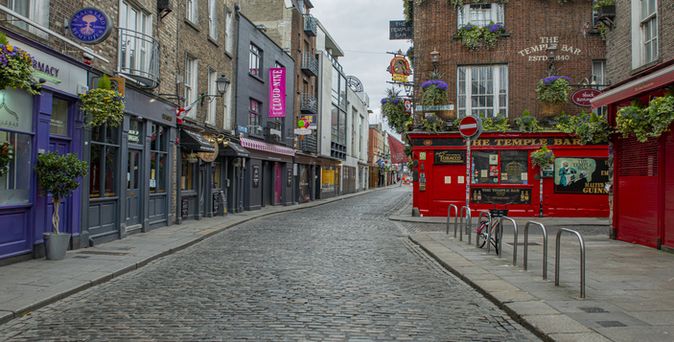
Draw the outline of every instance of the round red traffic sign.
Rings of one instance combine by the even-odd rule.
[[[459,131],[463,137],[468,138],[472,138],[479,134],[481,130],[481,123],[479,119],[475,117],[471,116],[466,116],[460,121],[459,126]]]

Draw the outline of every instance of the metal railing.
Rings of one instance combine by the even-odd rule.
[[[543,251],[542,274],[542,279],[545,280],[547,279],[547,268],[548,246],[548,238],[547,231],[544,225],[541,223],[533,221],[529,221],[524,225],[523,235],[524,241],[523,262],[523,266],[524,270],[528,270],[528,228],[532,225],[541,229],[543,236]]]
[[[454,237],[456,237],[456,230],[458,222],[458,219],[459,209],[456,205],[452,204],[448,204],[448,213],[446,225],[446,232],[447,236],[449,234],[449,230],[451,213],[451,209],[454,208],[455,212],[454,223],[455,228],[454,233]]]
[[[470,226],[472,222],[472,216],[470,207],[462,206],[460,210],[460,227],[461,225],[459,241],[463,241],[463,237],[464,231],[468,226],[468,235],[470,238]],[[465,226],[464,224],[464,218],[466,218]],[[455,227],[455,237],[456,235],[456,225]]]
[[[585,292],[585,245],[584,240],[581,234],[577,231],[565,228],[560,228],[556,235],[556,247],[555,270],[555,286],[559,286],[560,272],[560,255],[561,237],[562,233],[567,233],[574,234],[578,238],[580,250],[580,292],[581,290],[580,298],[585,298],[586,293]]]
[[[307,114],[317,114],[318,112],[318,100],[315,96],[308,94],[302,94],[301,98],[300,109],[301,112]]]
[[[312,36],[316,36],[317,32],[317,19],[312,16],[308,14],[304,14],[304,32],[308,35]]]
[[[492,220],[491,213],[488,211],[482,210],[484,211],[480,211],[477,224],[479,228],[480,224],[481,226],[482,218],[486,217],[487,221],[486,225],[488,233],[488,235],[491,228],[491,224]],[[480,248],[479,247],[480,239],[480,235],[476,230],[476,247]],[[489,239],[487,239],[487,245],[489,249]]]
[[[506,216],[500,217],[499,226],[500,235],[499,238],[499,255],[501,255],[503,250],[502,246],[503,242],[503,220],[507,220],[511,222],[513,226],[514,230],[513,232],[514,236],[513,241],[513,266],[516,266],[517,261],[518,229],[517,224],[515,220]]]
[[[119,55],[118,64],[120,73],[138,82],[139,85],[146,88],[155,88],[159,85],[160,77],[160,64],[159,41],[152,36],[136,31],[123,28],[119,28]]]
[[[305,53],[303,56],[302,61],[301,68],[304,73],[309,75],[318,76],[318,72],[319,66],[318,59],[316,56],[309,53]]]
[[[299,144],[302,151],[304,152],[313,153],[317,153],[317,139],[314,133],[313,133],[309,135],[304,135],[302,140],[300,140]]]

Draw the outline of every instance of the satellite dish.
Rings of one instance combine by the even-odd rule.
[[[364,88],[361,81],[356,77],[354,76],[348,76],[347,79],[347,84],[354,92],[359,93],[364,91]]]

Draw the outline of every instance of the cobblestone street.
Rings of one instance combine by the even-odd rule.
[[[360,341],[368,340],[451,341],[513,341],[532,340],[536,338],[486,299],[433,262],[406,238],[405,228],[388,220],[387,216],[402,207],[410,197],[409,188],[391,188],[314,208],[290,212],[248,222],[138,270],[72,296],[0,326],[0,341],[66,340],[70,341],[131,340],[210,340],[222,341],[245,340],[341,340]]]

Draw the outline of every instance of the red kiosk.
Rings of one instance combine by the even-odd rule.
[[[609,215],[608,193],[608,145],[581,145],[580,140],[571,135],[558,132],[541,132],[533,133],[511,132],[507,133],[491,132],[482,133],[473,143],[468,154],[465,140],[459,132],[434,133],[422,132],[409,132],[408,138],[412,146],[414,163],[413,206],[424,216],[446,216],[449,203],[460,207],[466,205],[466,180],[471,182],[469,198],[473,210],[508,209],[510,216],[605,217]],[[533,166],[530,159],[530,153],[546,144],[556,155],[554,166],[543,170]],[[466,179],[466,158],[470,158],[470,179]]]

